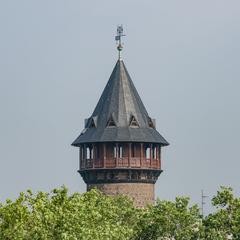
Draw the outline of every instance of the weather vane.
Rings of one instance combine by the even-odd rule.
[[[122,44],[121,39],[123,36],[127,36],[123,34],[123,27],[122,25],[118,25],[117,30],[117,36],[116,34],[115,39],[117,43],[118,57],[120,61],[121,57],[121,52],[123,48]]]

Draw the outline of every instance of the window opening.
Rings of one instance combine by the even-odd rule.
[[[145,155],[146,159],[150,159],[150,147],[149,146],[145,148]]]
[[[153,159],[157,159],[157,147],[155,145],[153,148]]]
[[[90,159],[90,148],[88,146],[86,149],[86,156],[87,154],[86,158],[89,159]]]
[[[121,158],[123,157],[123,147],[121,146],[119,146],[118,153],[118,157]]]
[[[114,158],[118,157],[117,156],[117,148],[118,147],[114,146]]]
[[[96,128],[96,125],[93,118],[90,120],[90,123],[89,128]]]
[[[154,128],[155,130],[155,125],[153,119],[152,120],[149,116],[148,119],[148,124],[150,128]]]
[[[135,117],[133,116],[132,115],[130,122],[130,126],[133,127],[139,127],[139,125]]]
[[[89,159],[93,159],[94,150],[93,147],[87,147],[86,150],[86,158]]]
[[[115,127],[116,125],[114,121],[112,116],[111,116],[108,121],[107,123],[107,127]]]
[[[92,146],[90,149],[90,159],[93,159],[94,155],[93,157],[94,153],[94,148]]]

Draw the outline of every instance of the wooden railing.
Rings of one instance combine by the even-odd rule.
[[[118,158],[118,167],[128,167],[129,166],[129,162],[128,158]]]
[[[144,158],[142,159],[138,157],[133,157],[129,159],[130,158],[123,157],[125,158],[121,158],[115,159],[117,158],[105,159],[106,160],[100,159],[94,159],[96,160],[90,159],[82,160],[81,163],[82,163],[80,167],[82,169],[101,168],[144,168],[157,169],[161,169],[160,159],[148,159]]]
[[[136,168],[141,167],[141,162],[140,158],[134,157],[132,158],[130,158],[130,167],[132,167]]]
[[[112,168],[116,167],[116,158],[112,158],[114,159],[106,159],[105,162],[105,167],[108,168]]]

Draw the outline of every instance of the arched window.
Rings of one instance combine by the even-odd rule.
[[[123,146],[119,145],[118,146],[114,146],[114,158],[118,158],[116,157],[121,158],[123,157]]]
[[[89,159],[93,159],[93,155],[94,151],[93,153],[93,148],[94,147],[90,146],[86,148],[86,158]]]
[[[151,155],[150,157],[150,146],[146,145],[148,146],[145,146],[145,157],[146,159],[150,159]]]
[[[86,149],[86,158],[89,159],[90,159],[90,148],[88,146]]]
[[[152,158],[155,159],[157,159],[157,146],[153,146],[152,154]]]
[[[120,145],[118,151],[118,156],[119,158],[123,158],[123,146]]]
[[[117,156],[117,148],[118,147],[114,146],[114,158],[118,157]]]

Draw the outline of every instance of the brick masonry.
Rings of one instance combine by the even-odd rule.
[[[144,207],[148,204],[153,204],[155,199],[154,192],[154,184],[148,183],[110,183],[106,184],[88,184],[87,187],[87,191],[91,190],[92,188],[96,188],[100,190],[102,192],[107,195],[125,195],[129,197],[134,201],[134,205],[139,208]]]

